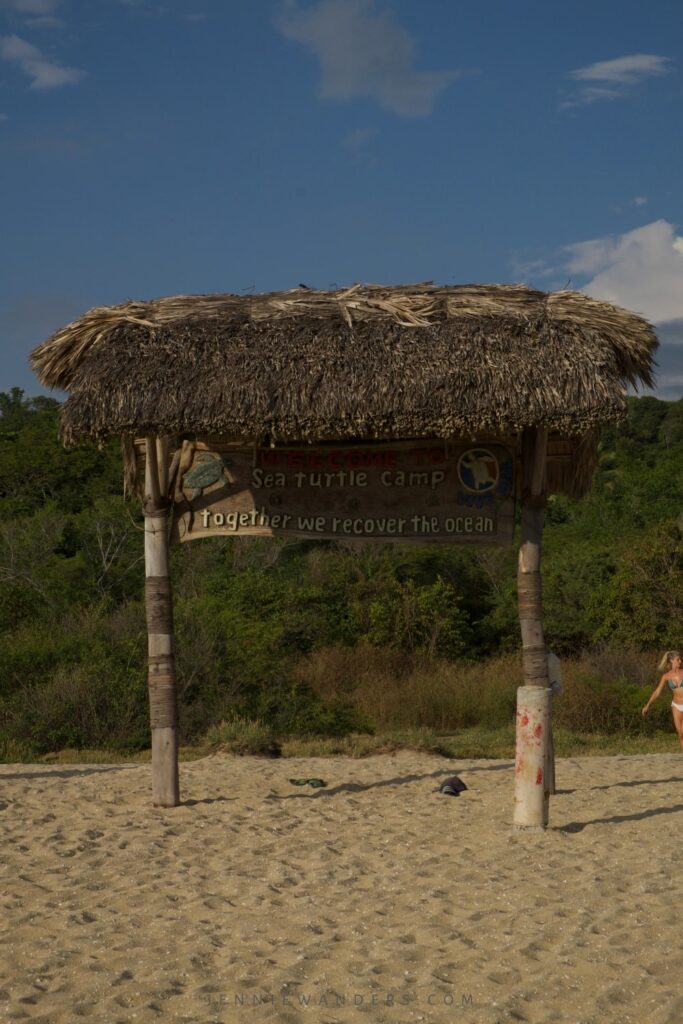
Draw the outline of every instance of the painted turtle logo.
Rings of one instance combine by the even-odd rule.
[[[182,490],[191,501],[203,494],[203,490],[224,478],[227,483],[231,483],[229,468],[232,464],[231,460],[223,458],[215,453],[203,452],[198,457],[193,467],[184,477],[182,483]]]
[[[479,494],[488,492],[494,489],[498,483],[499,477],[499,467],[498,460],[489,450],[481,448],[475,448],[465,451],[460,457],[457,468],[458,477],[465,490]]]

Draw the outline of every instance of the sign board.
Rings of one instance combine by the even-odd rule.
[[[417,442],[347,445],[283,446],[263,448],[197,444],[190,463],[178,481],[174,506],[173,537],[183,542],[206,536],[267,536],[419,542],[451,542],[477,544],[506,544],[512,541],[514,517],[514,450],[496,443]]]

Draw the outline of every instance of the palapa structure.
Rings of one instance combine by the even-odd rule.
[[[361,286],[327,292],[303,288],[261,295],[182,296],[96,308],[57,332],[31,354],[31,362],[42,384],[69,392],[60,421],[64,443],[118,436],[122,439],[127,484],[144,498],[154,802],[166,806],[178,803],[175,675],[167,546],[169,512],[187,441],[216,438],[256,445],[432,439],[505,442],[518,452],[517,495],[522,519],[518,581],[525,681],[518,703],[518,742],[514,825],[541,829],[548,821],[548,795],[553,788],[547,661],[541,613],[540,544],[546,495],[557,491],[580,497],[589,487],[596,459],[598,428],[625,415],[627,385],[652,385],[652,358],[657,342],[652,326],[635,314],[573,291],[546,293],[517,285],[438,286],[427,283],[401,287]],[[144,436],[144,489],[133,441]]]

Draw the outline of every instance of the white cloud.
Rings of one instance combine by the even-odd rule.
[[[0,0],[0,11],[6,10],[22,18],[26,25],[35,28],[55,28],[64,26],[63,20],[54,15],[62,0]]]
[[[668,221],[661,219],[619,235],[595,238],[565,246],[561,251],[565,259],[528,261],[524,263],[513,260],[512,264],[523,280],[552,278],[547,284],[539,283],[539,287],[555,289],[578,286],[581,279],[588,279],[579,290],[595,298],[610,302],[643,315],[655,325],[660,344],[656,354],[657,387],[653,393],[662,399],[673,400],[683,396],[683,238]]]
[[[535,278],[543,278],[554,277],[557,272],[557,267],[550,264],[546,259],[527,259],[516,254],[510,259],[510,264],[516,281],[525,282]]]
[[[45,58],[39,49],[32,44],[15,35],[10,36],[0,36],[0,58],[9,62],[16,63],[25,74],[31,78],[30,88],[38,90],[46,90],[60,87],[77,82],[83,77],[85,73],[77,69],[65,67]]]
[[[561,109],[571,108],[603,100],[613,100],[627,95],[631,89],[647,78],[659,76],[669,73],[673,70],[671,59],[665,56],[650,54],[634,54],[596,63],[571,71],[568,77],[580,84],[577,93],[560,104]]]
[[[376,160],[372,153],[368,148],[368,144],[377,134],[375,130],[370,128],[358,128],[347,133],[342,139],[342,145],[349,155],[351,159],[355,164],[362,165],[369,167],[376,165]]]
[[[44,16],[51,15],[58,7],[60,0],[0,0],[0,9],[7,9],[22,15],[29,15]]]
[[[123,5],[129,8],[133,14],[148,17],[164,16],[170,13],[168,7],[164,4],[151,3],[150,0],[120,0]]]
[[[590,295],[639,312],[653,322],[660,323],[683,318],[683,237],[676,234],[673,224],[661,219],[615,237],[609,236],[576,243],[564,248],[568,256],[566,267],[569,273],[581,276],[590,275],[590,279],[581,290]]]
[[[417,71],[414,66],[414,44],[410,34],[394,22],[388,14],[378,12],[374,0],[321,0],[310,7],[301,10],[294,2],[288,2],[279,21],[279,27],[285,36],[306,45],[319,60],[322,74],[319,93],[323,99],[350,100],[357,97],[371,97],[382,107],[400,115],[418,117],[430,114],[438,95],[462,73],[455,71]]]
[[[572,71],[569,76],[578,80],[601,81],[623,84],[634,84],[643,78],[666,73],[670,71],[671,58],[649,54],[637,54],[600,62]]]
[[[358,128],[348,133],[342,141],[345,148],[353,151],[357,151],[363,148],[368,141],[376,134],[375,130],[370,128]]]

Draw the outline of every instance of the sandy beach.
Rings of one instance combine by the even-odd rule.
[[[181,765],[181,807],[152,809],[149,765],[1,765],[2,887],[1,1020],[60,1024],[81,1019],[109,1024],[160,1020],[194,1022],[406,1022],[630,1022],[661,1024],[683,1020],[683,995],[676,985],[675,965],[681,934],[675,874],[680,852],[683,768],[681,754],[558,759],[550,828],[542,835],[511,831],[513,768],[511,761],[456,761],[410,752],[361,759],[268,760],[220,755]],[[459,774],[470,788],[459,799],[437,793],[439,781]],[[294,788],[289,777],[324,777],[327,789]]]

